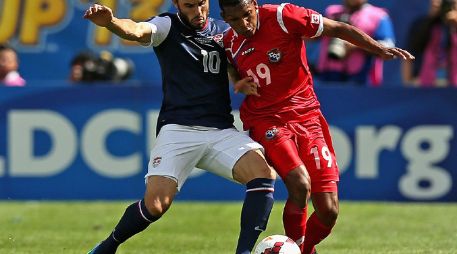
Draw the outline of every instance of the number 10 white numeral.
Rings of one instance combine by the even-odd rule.
[[[327,146],[323,146],[325,147],[322,147],[321,152],[323,159],[327,161],[327,166],[329,169],[332,165],[332,158],[329,150]],[[319,154],[318,147],[313,147],[311,150],[311,154],[314,155],[314,159],[316,164],[316,167],[317,169],[321,169],[320,157]]]

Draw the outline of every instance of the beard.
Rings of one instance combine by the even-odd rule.
[[[206,24],[208,15],[209,15],[209,12],[205,15],[193,17],[191,19],[183,13],[179,7],[178,8],[178,14],[181,20],[187,25],[194,29],[199,30],[204,28]]]

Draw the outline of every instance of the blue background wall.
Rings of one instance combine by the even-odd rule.
[[[137,87],[118,87],[106,86],[84,87],[42,87],[36,83],[33,87],[19,88],[0,88],[0,199],[132,199],[140,197],[144,190],[144,180],[150,148],[154,141],[155,123],[161,95],[159,88],[151,86]],[[332,126],[333,137],[341,172],[340,197],[347,200],[436,201],[457,201],[457,135],[457,89],[430,89],[426,90],[395,88],[376,89],[364,88],[322,88],[317,90],[328,120]],[[196,200],[237,200],[243,197],[243,187],[207,173],[195,172],[194,176],[187,182],[178,198]],[[283,199],[287,196],[283,184],[279,182],[276,194],[276,198]],[[238,107],[241,97],[233,96],[233,107]]]

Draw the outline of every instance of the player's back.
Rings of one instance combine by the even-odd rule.
[[[222,33],[227,29],[227,25],[221,21],[217,21],[209,18],[206,27],[200,31],[196,31],[183,23],[177,14],[162,14],[171,19],[171,27],[166,39],[158,46],[154,48],[161,66],[164,97],[158,121],[158,130],[165,124],[176,124],[202,126],[221,128],[228,128],[233,126],[233,118],[231,111],[227,72],[227,64],[222,42]]]

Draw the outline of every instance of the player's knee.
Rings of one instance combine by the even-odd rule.
[[[234,167],[233,173],[234,179],[242,183],[246,183],[254,179],[259,178],[276,179],[276,173],[273,168],[270,167],[266,161],[263,155],[259,150],[253,150],[248,152],[240,158]]]
[[[333,227],[336,223],[338,217],[339,211],[337,206],[330,206],[320,211],[320,217],[322,221],[322,223],[328,226]]]
[[[170,207],[172,202],[171,200],[163,199],[147,199],[149,200],[145,200],[145,205],[148,211],[151,215],[159,217],[163,215]]]
[[[311,180],[307,174],[303,174],[298,170],[292,170],[287,176],[285,180],[286,185],[289,193],[289,197],[298,205],[301,207],[305,207],[310,196],[311,192]]]

